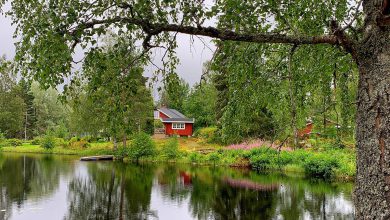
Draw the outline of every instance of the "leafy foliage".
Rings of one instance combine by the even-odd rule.
[[[150,90],[145,85],[147,80],[143,76],[142,60],[137,60],[138,55],[136,49],[131,45],[134,43],[126,39],[113,37],[108,39],[113,41],[107,43],[105,50],[95,50],[88,55],[83,66],[84,76],[87,82],[85,88],[87,97],[91,98],[94,111],[90,113],[96,113],[95,117],[103,118],[103,127],[107,128],[107,131],[112,137],[123,138],[136,132],[153,130],[153,114],[153,103]],[[90,112],[86,114],[89,118]]]
[[[8,146],[12,146],[15,147],[20,146],[22,145],[22,141],[18,139],[7,139],[7,144]]]
[[[216,109],[215,105],[216,103],[217,93],[215,87],[212,83],[210,79],[205,79],[199,84],[195,84],[184,103],[184,111],[187,117],[194,118],[196,119],[194,124],[195,128],[212,126],[216,124]]]
[[[205,139],[207,142],[212,143],[219,142],[218,133],[218,128],[216,127],[206,127],[204,128],[199,129],[195,132],[195,136]]]
[[[317,155],[315,156],[310,157],[305,161],[304,166],[304,168],[306,173],[311,176],[326,178],[330,178],[334,175],[335,169],[339,167],[339,165],[336,159],[327,155]]]
[[[160,92],[160,101],[159,105],[164,106],[178,110],[179,112],[183,112],[184,110],[184,104],[186,99],[187,99],[189,92],[189,87],[188,83],[184,81],[184,79],[179,78],[177,74],[175,73],[171,73],[164,78],[164,86],[163,88]]]
[[[176,137],[172,137],[166,142],[162,148],[162,153],[165,158],[170,159],[174,159],[178,157],[179,155],[179,148],[178,150],[179,145],[178,140]]]
[[[48,134],[49,135],[45,135],[42,140],[40,145],[44,148],[44,149],[49,150],[53,149],[55,146],[55,139],[52,135]]]
[[[141,157],[145,157],[153,155],[155,152],[155,145],[153,141],[149,135],[145,133],[142,132],[135,135],[128,150],[128,154],[131,159],[138,161]]]

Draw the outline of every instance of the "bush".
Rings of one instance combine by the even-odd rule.
[[[77,136],[72,137],[69,141],[69,142],[73,142],[80,141],[80,138]]]
[[[204,161],[204,156],[199,153],[195,152],[191,152],[189,155],[189,158],[190,162],[195,163],[200,163]]]
[[[217,152],[212,152],[214,153],[210,153],[207,158],[207,160],[213,163],[214,166],[216,163],[220,158],[220,154]]]
[[[294,163],[301,165],[308,159],[306,158],[308,158],[313,156],[313,153],[303,149],[298,149],[300,150],[296,150],[292,152],[292,156],[293,162]]]
[[[55,143],[55,146],[66,147],[67,147],[68,143],[62,138],[56,138],[54,139]]]
[[[174,138],[170,138],[163,147],[162,149],[162,153],[165,158],[170,159],[174,159],[178,157],[179,153],[179,148],[178,150],[179,144],[177,138],[173,137]]]
[[[135,135],[133,140],[128,151],[128,154],[131,159],[138,161],[140,157],[152,156],[155,152],[155,145],[153,141],[149,135],[145,133],[142,132],[136,135]]]
[[[251,157],[250,160],[250,165],[251,165],[253,169],[258,170],[263,170],[271,168],[272,164],[272,158],[268,157],[270,156],[266,154],[259,154],[261,155],[256,155]]]
[[[164,128],[164,123],[163,125],[162,121],[157,119],[158,120],[154,120],[154,128]]]
[[[84,140],[79,140],[81,141],[69,141],[68,145],[66,145],[70,148],[75,149],[85,148],[89,147],[89,143],[88,142]]]
[[[42,147],[47,150],[53,149],[55,146],[55,139],[54,137],[50,135],[46,135],[42,140],[41,143],[41,147]]]
[[[80,137],[80,141],[83,141],[91,143],[92,142],[94,138],[91,136],[85,136],[81,138]]]
[[[6,144],[9,146],[18,147],[16,146],[21,146],[23,142],[21,140],[17,139],[8,139]]]
[[[294,153],[286,151],[281,151],[279,155],[276,159],[276,164],[279,166],[284,166],[293,162],[294,159],[292,154]]]
[[[128,151],[126,147],[120,146],[119,146],[117,150],[114,153],[116,158],[118,159],[122,159],[127,156],[127,151]]]
[[[303,165],[306,174],[311,176],[325,178],[329,178],[333,177],[335,169],[339,167],[338,161],[336,159],[329,155],[322,154],[318,154],[311,157],[307,158]]]
[[[41,144],[42,138],[40,137],[35,137],[31,142],[32,145],[40,145]]]
[[[86,142],[86,140],[82,138],[80,140],[80,138],[76,136],[77,137],[72,137],[69,141],[67,145],[69,148],[74,149],[86,148],[90,146],[88,142],[87,140]]]
[[[217,135],[218,128],[216,127],[205,127],[207,128],[202,128],[198,130],[197,131],[195,135],[196,136],[197,136],[204,139],[209,143],[218,142],[218,133]]]
[[[263,147],[259,147],[261,148],[255,148],[250,151],[249,155],[245,154],[244,158],[249,156],[250,165],[255,169],[258,170],[262,170],[271,168],[275,166],[278,162],[278,153],[275,149]]]

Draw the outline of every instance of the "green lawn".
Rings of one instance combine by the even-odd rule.
[[[13,147],[3,147],[2,150],[4,152],[27,153],[34,153],[51,154],[74,155],[86,156],[95,155],[100,155],[113,154],[113,149],[111,144],[109,143],[92,143],[88,148],[80,149],[71,149],[60,147],[55,147],[54,149],[48,150],[45,149],[38,145],[26,144],[26,143],[21,146]]]

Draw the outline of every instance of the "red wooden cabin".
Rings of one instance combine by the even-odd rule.
[[[193,128],[194,120],[193,118],[188,118],[181,113],[174,109],[170,109],[165,107],[156,110],[155,117],[156,119],[160,119],[164,125],[165,131],[165,135],[172,136],[172,135],[187,136],[192,136],[193,132]]]

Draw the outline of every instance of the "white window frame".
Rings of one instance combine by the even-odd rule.
[[[172,123],[172,129],[175,130],[185,130],[185,123],[181,123],[180,121],[179,123],[175,122],[177,123]]]

